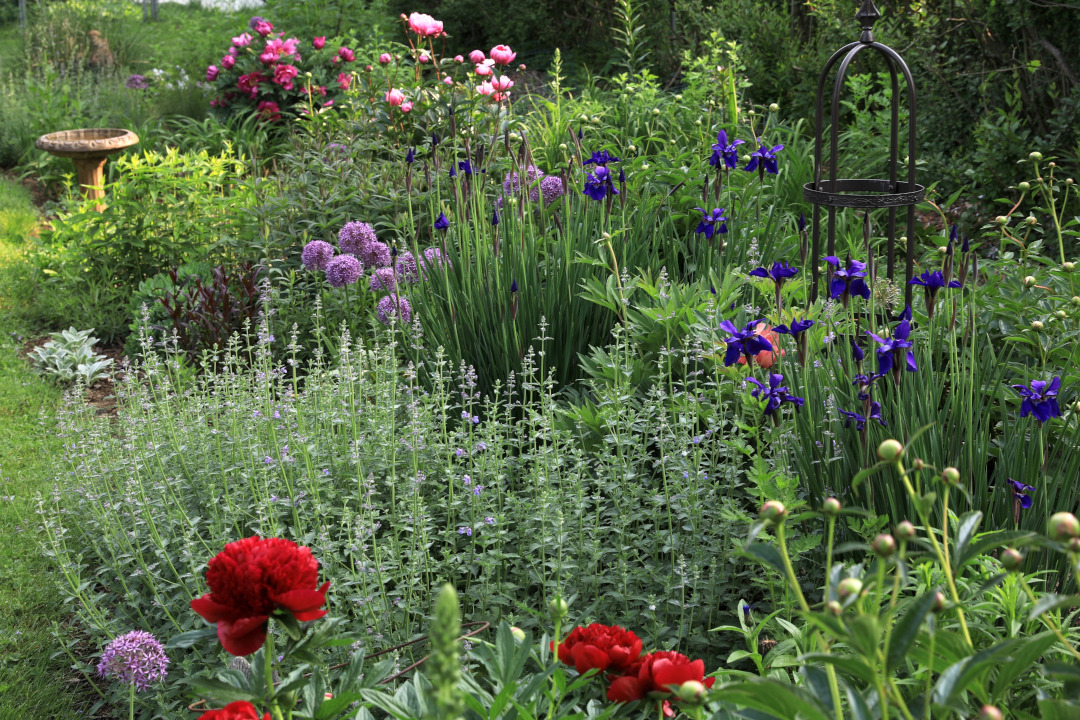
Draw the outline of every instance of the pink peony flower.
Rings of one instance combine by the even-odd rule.
[[[354,51],[344,46],[339,49],[338,57],[342,60],[346,62],[351,62],[355,60],[355,55]]]
[[[479,64],[476,65],[475,70],[476,74],[482,76],[491,76],[493,73],[492,65],[494,64],[494,60],[488,59]]]
[[[429,62],[430,58],[426,53],[422,53],[418,58],[419,62],[423,64]]]
[[[235,59],[238,55],[239,51],[237,47],[234,46],[230,46],[227,51],[227,54]]]
[[[497,78],[493,78],[491,82],[492,86],[497,90],[501,92],[505,92],[514,86],[514,82],[504,75]]]
[[[372,72],[373,70],[373,66],[371,65],[366,65],[365,67],[365,71],[368,72]]]
[[[410,101],[404,102],[401,106],[401,110],[404,114],[410,112],[413,107],[413,103]]]
[[[337,81],[339,86],[341,90],[346,91],[350,88],[352,80],[351,74],[343,72],[338,74]]]
[[[232,42],[234,47],[243,47],[248,45],[252,42],[253,38],[249,33],[245,32],[238,36],[232,38]]]
[[[326,108],[333,106],[335,101],[332,99],[323,103],[323,107]]]
[[[450,76],[446,76],[443,80],[443,83],[447,85],[451,85],[453,84],[453,80]]]
[[[379,64],[386,65],[392,62],[392,56],[388,53],[382,53],[379,57]]]
[[[495,89],[490,81],[486,81],[477,86],[477,92],[484,96],[488,96],[492,95],[495,91]]]
[[[313,45],[315,49],[321,49],[325,46],[326,40],[326,36],[320,36],[313,39]]]
[[[238,78],[237,85],[238,89],[254,97],[253,92],[257,91],[258,86],[265,77],[258,72],[242,75]]]
[[[407,22],[410,29],[421,37],[438,37],[443,34],[443,22],[434,19],[429,15],[418,13],[412,13],[408,18]]]
[[[219,69],[216,65],[211,65],[207,67],[206,76],[206,82],[213,82],[217,77],[219,73]]]
[[[257,112],[263,120],[274,122],[281,120],[280,109],[277,103],[270,101],[264,101],[259,103],[257,108]]]
[[[385,101],[392,107],[401,106],[405,99],[404,93],[400,90],[392,88],[385,95]]]
[[[508,65],[516,58],[516,54],[507,45],[498,45],[491,49],[490,56],[497,64],[504,65]]]
[[[255,26],[254,29],[261,37],[267,37],[273,30],[272,24],[264,20],[260,20]]]
[[[461,55],[456,55],[453,59],[454,62],[460,64],[464,62],[464,57]]]
[[[293,90],[293,85],[292,80],[298,75],[298,71],[296,67],[288,64],[279,64],[274,69],[273,81],[281,86],[286,90]]]
[[[485,54],[479,50],[475,50],[470,52],[468,56],[470,61],[475,64],[479,64],[483,63],[486,58]]]
[[[221,62],[222,69],[226,70],[230,69],[234,66],[236,61],[234,56],[230,55],[226,55],[222,57]]]

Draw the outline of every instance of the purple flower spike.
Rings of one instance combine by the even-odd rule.
[[[1058,392],[1061,386],[1061,378],[1055,375],[1049,383],[1039,380],[1031,381],[1030,386],[1020,385],[1012,385],[1013,389],[1017,391],[1023,398],[1021,409],[1021,418],[1033,415],[1040,424],[1046,422],[1052,418],[1060,417],[1061,413],[1057,399]]]
[[[170,662],[160,642],[150,633],[143,631],[132,631],[114,639],[106,648],[98,665],[97,672],[100,677],[116,680],[134,686],[137,691],[147,690],[152,683],[164,679],[167,674],[166,667]]]

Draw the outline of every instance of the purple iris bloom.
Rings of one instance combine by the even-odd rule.
[[[949,243],[951,244],[957,241],[959,236],[958,233],[958,226],[953,223],[950,229],[949,239]]]
[[[944,288],[959,288],[963,286],[958,280],[952,280],[946,281],[945,277],[941,271],[935,270],[933,271],[927,271],[910,280],[909,284],[922,286],[924,288],[928,317],[932,317],[936,301],[936,296],[939,291]]]
[[[849,258],[845,268],[837,256],[828,256],[823,259],[835,268],[830,286],[830,294],[833,299],[840,299],[846,308],[851,295],[862,297],[868,300],[870,296],[870,291],[864,280],[866,276],[866,264]]]
[[[852,422],[855,422],[857,431],[864,430],[868,419],[877,420],[883,427],[887,427],[887,423],[883,419],[881,415],[881,407],[879,402],[871,402],[870,407],[869,416],[864,416],[857,412],[846,411],[841,409],[838,411],[845,417],[844,426],[849,427]]]
[[[699,234],[703,233],[707,239],[711,239],[715,233],[725,234],[727,232],[726,219],[723,208],[714,208],[710,213],[699,207],[695,209],[700,211],[703,216],[697,227],[695,232]]]
[[[898,324],[888,339],[881,338],[869,331],[865,331],[879,344],[877,351],[879,366],[879,375],[885,375],[892,369],[895,383],[899,384],[901,366],[906,350],[906,367],[909,372],[914,372],[918,370],[912,348],[912,344],[908,339],[910,335],[910,321],[904,320]]]
[[[493,211],[492,221],[491,221],[493,226],[498,226],[500,221],[497,209]]]
[[[893,321],[912,321],[912,310],[910,305],[906,305],[905,308],[898,316],[892,317]]]
[[[774,415],[783,403],[791,403],[797,408],[804,406],[804,399],[788,394],[788,387],[779,385],[783,380],[783,375],[774,373],[769,375],[769,382],[767,386],[752,377],[746,379],[757,387],[751,393],[754,398],[767,401],[765,415]]]
[[[1039,423],[1047,422],[1050,418],[1061,417],[1061,412],[1057,400],[1057,395],[1061,385],[1060,377],[1056,376],[1049,382],[1038,380],[1031,381],[1030,386],[1020,385],[1011,385],[1023,398],[1021,409],[1021,418],[1033,415]]]
[[[450,178],[453,178],[457,176],[457,174],[456,170],[452,164],[449,169],[448,174]]]
[[[865,356],[864,352],[860,347],[853,337],[851,340],[852,355],[856,363],[861,363]]]
[[[870,374],[859,374],[854,377],[852,384],[858,386],[859,390],[858,395],[859,399],[865,401],[869,399],[872,388],[875,381],[885,375],[872,373]]]
[[[717,136],[718,143],[712,145],[713,152],[709,160],[709,165],[718,168],[718,169],[724,165],[731,169],[736,169],[738,162],[738,155],[737,146],[744,144],[744,140],[735,140],[729,144],[728,141],[726,131],[720,130]]]
[[[588,174],[583,192],[593,200],[601,201],[609,194],[618,196],[619,192],[614,186],[610,169],[601,164],[596,167],[593,172]]]
[[[1033,503],[1032,499],[1027,493],[1036,491],[1034,487],[1008,478],[1006,482],[1010,485],[1015,498],[1018,501],[1021,508],[1026,509],[1030,508]]]
[[[762,336],[755,333],[755,326],[765,320],[752,320],[741,330],[730,321],[720,321],[719,327],[731,334],[723,340],[727,346],[724,362],[727,367],[737,362],[740,356],[745,355],[748,364],[751,364],[752,357],[761,351],[773,351],[773,347],[769,340]]]
[[[598,152],[593,152],[590,158],[583,161],[582,165],[587,166],[591,164],[595,164],[601,167],[605,166],[609,163],[615,163],[620,162],[620,158],[614,156],[604,149]]]
[[[410,147],[407,151],[405,159],[407,163],[412,164],[415,158],[415,152],[414,148]]]
[[[816,323],[812,320],[805,320],[794,319],[790,325],[778,325],[773,327],[773,331],[777,333],[791,335],[796,338]]]
[[[775,282],[778,287],[782,285],[784,281],[800,273],[798,268],[790,267],[786,262],[774,262],[769,270],[763,267],[756,268],[749,273],[752,276],[763,278],[770,278]]]
[[[806,221],[804,213],[800,213],[800,216],[798,222],[798,229],[800,233],[805,232],[806,230]]]
[[[450,222],[444,213],[440,213],[434,224],[435,229],[440,230],[446,230],[450,226]]]
[[[778,174],[778,168],[776,158],[776,153],[784,149],[784,145],[777,145],[768,150],[763,143],[759,150],[752,153],[750,162],[743,170],[750,171],[757,169],[762,176],[766,172],[770,174]]]
[[[469,160],[465,160],[458,163],[458,169],[462,171],[465,176],[470,176],[474,173]]]

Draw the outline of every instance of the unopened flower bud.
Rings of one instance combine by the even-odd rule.
[[[920,471],[924,469],[926,465],[924,461],[920,458],[916,458],[913,462],[913,468],[918,471]]]
[[[1068,551],[1075,554],[1080,552],[1080,538],[1074,538],[1068,541],[1067,545]]]
[[[549,614],[554,621],[558,621],[565,617],[568,613],[568,604],[560,595],[549,602],[548,607]]]
[[[652,112],[654,116],[658,116],[660,113],[661,112],[659,108],[654,108],[652,111]]]
[[[775,113],[779,111],[779,106],[777,103],[773,103],[769,105],[769,111],[773,113]]]
[[[677,101],[681,101],[683,98],[682,94],[676,94],[675,96],[674,94],[674,99]]]
[[[894,439],[888,439],[879,444],[877,451],[879,459],[886,462],[898,462],[902,455],[903,451],[903,447],[900,442]]]
[[[977,720],[1003,720],[1003,714],[997,707],[990,705],[984,705],[981,709],[977,718]]]
[[[1075,269],[1075,263],[1071,261],[1066,261],[1063,265],[1063,269],[1068,272],[1073,272]]]
[[[998,224],[1000,225],[1004,225],[1008,222],[1008,218],[1005,216],[997,216],[994,221]]]
[[[947,600],[945,596],[941,591],[936,591],[934,601],[932,608],[931,608],[934,613],[939,613],[945,610],[947,605]]]
[[[677,699],[684,703],[698,704],[703,701],[707,690],[702,682],[694,680],[689,680],[682,683],[676,692]]]
[[[1037,151],[1032,151],[1034,152],[1029,153],[1029,159],[1034,161],[1038,161],[1042,159],[1042,153]]]
[[[1035,277],[1030,275],[1024,277],[1022,282],[1024,286],[1029,288],[1035,285],[1036,281],[1037,281]]]
[[[1036,225],[1038,221],[1036,217],[1030,214],[1025,220],[1026,224],[1030,226]]]
[[[1056,163],[1054,162],[1049,162],[1048,165],[1049,168],[1056,168]]]
[[[518,69],[520,71],[525,71],[527,68],[526,64],[523,63],[519,64]]]
[[[1002,566],[1009,571],[1015,571],[1019,569],[1023,561],[1023,556],[1017,549],[1009,548],[1002,552],[1001,557]]]
[[[748,110],[748,116],[752,117],[756,116],[756,111],[752,108]]]
[[[837,587],[838,596],[843,600],[857,596],[862,592],[863,586],[862,582],[858,579],[849,577],[841,580]]]
[[[906,541],[911,539],[915,536],[916,532],[915,526],[909,521],[905,520],[897,524],[894,529],[895,536],[902,541]]]
[[[1026,181],[1022,182],[1018,184],[1018,189],[1023,190],[1021,191],[1026,191],[1030,189],[1030,183]]]
[[[946,254],[948,251],[948,246],[939,246],[937,251],[941,254]]]
[[[960,472],[954,467],[946,467],[942,473],[942,480],[949,485],[955,485],[959,483],[960,479]]]
[[[886,558],[892,556],[896,550],[896,541],[892,535],[886,534],[879,534],[872,543],[871,547],[874,553],[881,558]]]
[[[1068,186],[1073,186],[1074,182],[1073,178],[1066,178],[1064,183]]]
[[[771,500],[764,503],[759,514],[759,518],[764,521],[773,522],[780,521],[785,517],[787,512],[785,506],[780,502],[775,500]]]
[[[1080,296],[1073,296],[1070,301],[1073,305],[1077,305],[1080,306]]]
[[[511,629],[511,634],[516,640],[520,642],[525,640],[525,633],[520,627],[512,626]]]
[[[600,123],[600,119],[599,117],[594,115],[590,118],[590,122],[595,125],[601,124]]]
[[[627,149],[628,149],[628,151],[632,153],[637,151],[637,149],[635,145],[629,145]]]
[[[834,497],[830,497],[824,501],[822,511],[829,516],[835,516],[839,514],[842,508],[840,501]]]
[[[835,601],[831,601],[826,604],[826,611],[835,616],[840,616],[843,612],[843,607],[839,602]]]
[[[697,126],[701,126],[703,124],[701,119],[697,119],[695,122],[695,123]]]
[[[1036,320],[1031,323],[1031,329],[1037,332],[1043,331],[1044,327],[1044,323],[1040,321]]]
[[[1060,512],[1051,516],[1048,525],[1048,532],[1051,539],[1059,541],[1080,537],[1080,522],[1072,513],[1066,512]]]

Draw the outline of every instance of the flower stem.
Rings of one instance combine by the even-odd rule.
[[[134,720],[134,713],[135,691],[135,686],[133,682],[129,688],[129,720]]]

